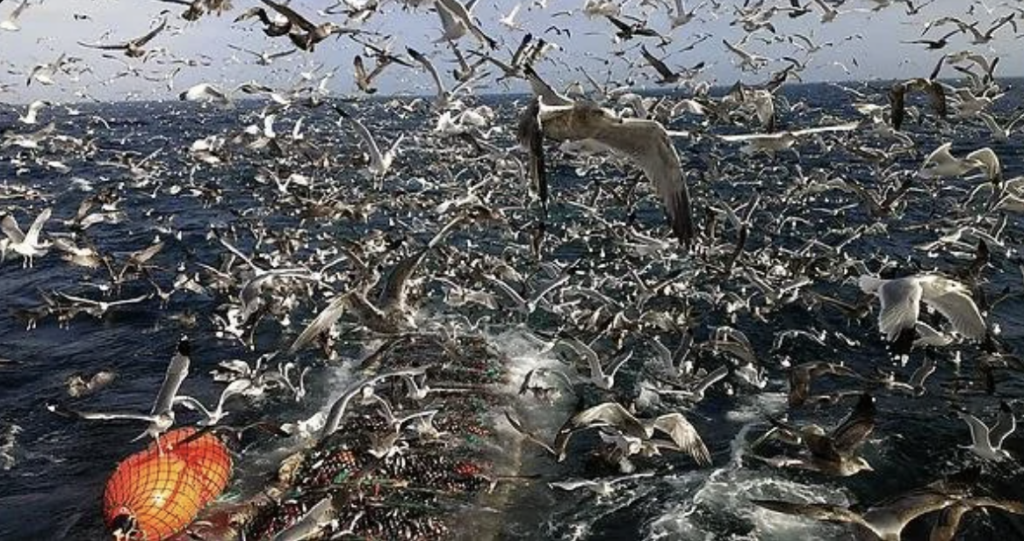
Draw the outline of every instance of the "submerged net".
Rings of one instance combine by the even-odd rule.
[[[337,431],[306,452],[276,501],[261,503],[245,526],[245,539],[267,539],[289,528],[325,497],[331,497],[333,524],[320,533],[324,539],[341,530],[350,530],[358,538],[424,540],[452,538],[460,512],[473,507],[474,498],[490,486],[494,471],[487,457],[494,451],[493,414],[502,395],[493,392],[493,385],[500,384],[507,373],[504,359],[480,340],[460,339],[457,348],[443,347],[432,339],[412,339],[393,349],[371,369],[382,372],[409,367],[428,366],[427,380],[432,388],[456,389],[460,392],[432,392],[425,401],[416,402],[408,398],[400,379],[381,385],[376,392],[401,409],[438,409],[433,425],[445,435],[435,439],[411,438],[401,453],[379,459],[368,452],[375,435],[385,432],[387,423],[372,409],[353,408]]]

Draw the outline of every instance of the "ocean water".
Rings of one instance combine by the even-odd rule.
[[[244,102],[229,110],[178,103],[80,104],[77,116],[57,107],[42,113],[42,124],[54,120],[57,132],[90,141],[93,149],[80,153],[49,144],[37,152],[0,148],[0,210],[14,214],[24,229],[44,206],[54,208],[43,235],[64,233],[82,198],[109,189],[120,195],[124,222],[91,226],[86,232],[96,247],[120,260],[160,238],[165,247],[154,259],[153,280],[167,290],[179,273],[208,275],[201,265],[218,267],[224,250],[209,232],[228,233],[245,254],[282,248],[253,238],[247,224],[255,221],[299,239],[293,260],[307,262],[315,251],[380,235],[394,243],[424,242],[443,222],[435,207],[484,179],[491,206],[503,208],[510,225],[505,233],[483,225],[459,229],[446,244],[457,253],[500,257],[523,273],[537,269],[528,256],[529,230],[540,214],[515,166],[480,157],[464,141],[432,134],[436,116],[427,108],[400,114],[383,99],[345,105],[369,126],[383,146],[407,134],[392,170],[379,184],[362,173],[358,140],[329,107],[281,111],[274,128],[284,140],[301,116],[307,144],[330,157],[330,166],[235,147],[222,165],[200,164],[188,156],[194,139],[236,133],[249,124],[261,125],[259,103]],[[938,353],[940,364],[923,397],[913,398],[878,391],[878,424],[863,453],[877,470],[841,480],[792,470],[774,470],[745,455],[742,442],[765,430],[764,415],[785,411],[786,366],[814,360],[841,361],[867,375],[877,366],[895,370],[905,381],[924,354],[915,350],[906,368],[893,363],[877,333],[875,316],[852,324],[834,310],[810,311],[800,301],[768,310],[762,319],[741,313],[735,320],[696,295],[715,279],[696,277],[652,303],[678,316],[688,307],[697,342],[707,340],[714,326],[731,325],[749,335],[769,383],[761,390],[731,380],[731,393],[718,386],[688,415],[713,453],[714,467],[697,469],[686,456],[670,454],[637,465],[658,473],[607,498],[548,490],[543,481],[595,475],[580,456],[555,466],[536,453],[545,479],[521,488],[521,498],[500,516],[504,539],[828,539],[846,535],[844,528],[795,519],[752,507],[750,497],[815,498],[841,503],[875,502],[971,465],[982,465],[984,490],[1002,497],[1024,499],[1024,474],[1017,460],[987,464],[957,447],[971,442],[966,426],[949,412],[952,401],[991,421],[1000,399],[1016,404],[1024,393],[1019,374],[999,370],[998,396],[952,395],[945,390],[955,378],[973,373],[979,349],[966,343]],[[221,390],[207,374],[223,359],[252,360],[286,346],[332,294],[321,287],[291,310],[288,327],[267,318],[256,327],[253,349],[217,332],[210,318],[224,314],[230,295],[176,293],[165,307],[155,298],[111,310],[100,320],[81,314],[63,326],[50,316],[28,331],[23,313],[52,291],[101,299],[105,272],[70,266],[55,250],[25,270],[14,255],[0,266],[0,371],[0,426],[17,426],[10,467],[0,473],[0,539],[102,539],[101,497],[104,483],[118,461],[139,448],[137,424],[72,422],[49,413],[44,405],[54,401],[85,410],[145,411],[149,408],[180,334],[193,340],[193,367],[182,391],[211,405]],[[696,139],[676,139],[700,220],[708,200],[720,198],[740,204],[759,194],[763,203],[748,248],[798,248],[812,237],[831,245],[845,238],[836,229],[873,223],[853,195],[834,191],[813,197],[814,205],[791,205],[782,199],[797,181],[796,165],[807,175],[819,171],[875,185],[871,167],[838,145],[801,144],[798,152],[748,158],[710,134],[748,132],[740,126],[697,127],[698,119],[686,117],[668,127],[704,133]],[[596,275],[623,275],[634,268],[650,281],[693,266],[681,252],[638,255],[623,247],[620,231],[599,224],[629,218],[629,212],[609,196],[638,179],[635,220],[648,235],[666,235],[660,204],[637,171],[554,154],[547,260],[580,264],[572,283],[592,286]],[[842,249],[875,270],[882,255],[905,267],[952,271],[972,256],[914,248],[938,238],[937,225],[958,212],[977,179],[914,183],[906,210],[886,221],[886,234],[865,234]],[[991,299],[1007,288],[1016,294],[985,314],[1009,350],[1024,349],[1024,304],[1020,254],[1024,220],[1011,214],[980,287]],[[892,166],[912,172],[939,143],[953,140],[955,156],[989,145],[999,154],[1007,179],[1024,173],[1020,133],[1004,143],[991,141],[983,125],[908,121],[916,147]],[[324,363],[312,349],[299,354],[299,362],[312,368],[303,403],[274,398],[234,417],[292,422],[320,410],[345,382],[343,364],[365,344],[349,337],[338,362]],[[489,317],[484,331],[499,344],[504,332],[521,325],[547,333],[559,329],[554,316],[446,306],[442,284],[429,278],[419,287],[420,321]],[[850,93],[832,84],[787,86],[785,99],[807,106],[781,114],[782,129],[856,119]],[[1021,538],[1024,522],[994,511],[964,519],[964,539]],[[475,97],[498,112],[489,141],[512,149],[516,114],[523,96]],[[624,368],[617,390],[624,401],[638,395],[643,364],[653,357],[649,332],[627,338],[637,357]],[[294,196],[321,197],[334,193],[346,205],[366,205],[364,217],[305,218]],[[69,399],[63,382],[72,374],[111,369],[119,376],[107,389],[87,398]],[[142,184],[109,162],[126,150],[151,159],[152,177]],[[285,192],[256,178],[262,168],[308,176],[310,185]],[[790,419],[835,425],[849,405],[794,411]],[[855,281],[816,281],[809,289],[851,300],[858,292]],[[824,345],[799,338],[774,348],[778,332],[812,328],[829,336]],[[994,109],[1009,116],[1024,95],[1019,81],[1005,81],[1008,91]],[[130,280],[108,298],[130,298],[154,291],[147,279]],[[31,129],[16,124],[16,108],[0,106],[0,127],[27,134]],[[420,275],[468,276],[435,257]],[[261,461],[259,447],[241,456],[236,477],[243,477]],[[802,224],[774,232],[764,227],[782,214],[806,218]],[[589,201],[597,183],[603,187],[597,218],[570,201]],[[724,291],[751,292],[735,275],[719,281]],[[1015,456],[1024,456],[1024,438],[1014,433],[1004,445]],[[928,520],[911,526],[905,539],[926,538]],[[19,198],[11,187],[31,188],[47,200]],[[891,143],[856,134],[851,140],[885,149]],[[548,415],[547,424],[555,428],[568,413],[565,407]],[[713,368],[725,361],[703,353],[697,362]],[[573,449],[592,446],[597,436],[580,436]],[[45,164],[57,160],[71,168],[63,173]],[[199,417],[183,410],[179,422],[195,422]],[[951,361],[957,350],[963,362],[958,369]],[[660,333],[672,345],[679,335]],[[621,299],[628,291],[605,291]]]

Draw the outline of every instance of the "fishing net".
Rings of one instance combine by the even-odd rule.
[[[501,451],[493,446],[493,412],[500,409],[501,396],[488,391],[488,386],[502,382],[507,371],[502,368],[506,359],[481,340],[460,339],[457,347],[447,348],[429,339],[411,338],[391,348],[370,367],[361,368],[381,372],[407,367],[428,367],[427,380],[433,388],[457,388],[459,392],[432,392],[425,401],[412,401],[400,379],[380,383],[377,393],[402,410],[438,409],[433,425],[446,436],[433,440],[429,438],[409,438],[403,451],[381,459],[367,453],[375,435],[387,432],[388,424],[374,408],[351,404],[340,429],[305,452],[286,486],[281,487],[281,497],[258,506],[244,528],[246,539],[269,539],[292,526],[326,496],[331,496],[333,525],[310,539],[324,539],[348,529],[358,538],[428,541],[452,538],[459,525],[461,510],[471,509],[476,498],[487,490],[493,470],[488,454]]]
[[[107,483],[104,496],[104,517],[109,528],[117,516],[126,514],[134,516],[138,524],[138,538],[150,541],[160,541],[168,538],[185,528],[201,510],[224,490],[231,474],[232,462],[229,454],[223,443],[213,434],[204,434],[194,437],[195,429],[184,428],[171,431],[161,437],[158,447],[156,442],[121,462]]]

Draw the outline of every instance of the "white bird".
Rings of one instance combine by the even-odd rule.
[[[958,159],[953,156],[950,151],[952,143],[948,142],[935,149],[925,160],[918,173],[923,178],[938,178],[957,177],[977,169],[984,170],[989,180],[992,181],[1001,178],[1002,172],[1000,161],[992,149],[987,147],[976,150],[970,153],[963,159]]]
[[[180,101],[192,101],[217,104],[221,106],[229,106],[232,102],[231,97],[218,87],[210,83],[200,83],[179,94]]]
[[[743,142],[747,144],[739,150],[745,154],[750,155],[760,151],[772,155],[776,152],[789,149],[803,137],[816,134],[832,132],[843,132],[855,130],[861,125],[857,122],[836,125],[816,127],[793,131],[780,131],[775,133],[757,134],[722,135],[721,140],[728,142]]]
[[[392,145],[387,151],[382,153],[371,133],[362,122],[357,119],[352,117],[340,107],[335,107],[336,111],[355,128],[357,133],[367,147],[370,157],[369,171],[376,177],[382,177],[386,175],[391,166],[394,159],[397,155],[400,143],[404,140],[404,134],[399,135]]]
[[[437,39],[433,43],[450,42],[455,42],[465,36],[467,28],[461,19],[457,19],[451,11],[442,5],[435,2],[435,9],[438,14],[442,24],[442,35]],[[473,0],[466,4],[467,9],[471,11],[477,0]]]
[[[742,71],[756,71],[764,67],[770,60],[766,57],[748,52],[741,48],[742,42],[734,45],[723,39],[723,43],[727,49],[739,57],[740,61],[739,66]]]
[[[1004,126],[1000,126],[996,119],[989,113],[983,112],[978,115],[990,130],[995,141],[1000,142],[1007,142],[1014,129],[1024,118],[1024,113],[1019,115]]]
[[[19,115],[18,121],[24,124],[32,125],[37,123],[37,114],[45,107],[52,105],[50,102],[41,100],[35,100],[29,105],[25,115]]]
[[[486,35],[473,19],[470,13],[470,8],[463,4],[458,0],[436,0],[437,7],[445,9],[460,22],[482,43],[494,50],[497,46],[497,42],[492,38]]]
[[[8,17],[0,22],[0,30],[11,31],[16,31],[20,30],[20,26],[17,24],[17,20],[28,6],[30,1],[24,0],[8,15]]]
[[[175,398],[183,381],[187,377],[190,365],[190,343],[187,337],[183,336],[178,344],[176,354],[172,357],[156,400],[149,414],[81,412],[62,408],[54,404],[46,406],[51,412],[70,417],[88,420],[133,420],[149,422],[149,427],[137,439],[148,435],[159,441],[159,436],[171,428],[175,421],[173,407],[175,403]]]
[[[560,106],[548,106],[540,99],[537,117],[544,135],[559,141],[572,141],[589,140],[602,147],[628,157],[643,170],[648,179],[652,182],[663,201],[672,230],[681,242],[688,244],[695,239],[696,232],[693,220],[689,193],[682,172],[680,159],[663,125],[657,121],[617,117],[610,111],[590,103],[583,102]],[[546,194],[546,185],[540,191]]]
[[[578,413],[565,422],[558,432],[553,447],[557,452],[559,461],[564,460],[568,443],[572,435],[577,431],[596,426],[605,427],[613,426],[630,436],[642,439],[646,446],[655,450],[659,447],[665,447],[685,452],[701,465],[711,465],[710,454],[695,428],[681,413],[670,413],[651,419],[640,420],[617,402],[605,402]],[[652,440],[656,430],[668,435],[672,441]]]
[[[23,267],[33,267],[34,258],[47,254],[50,246],[50,242],[40,243],[39,238],[43,226],[50,218],[53,209],[47,208],[42,211],[33,222],[26,234],[22,232],[15,218],[9,214],[4,216],[0,222],[0,229],[7,238],[0,240],[0,263],[4,262],[8,251],[12,251],[22,256],[23,260]]]
[[[1016,423],[1014,415],[1008,403],[1004,401],[1001,404],[996,423],[990,428],[972,414],[962,411],[958,411],[958,416],[967,423],[971,433],[972,445],[968,446],[961,446],[961,448],[969,449],[978,456],[987,460],[1000,461],[1011,456],[1007,451],[1002,448],[1004,440],[1016,429]]]
[[[932,307],[949,320],[956,332],[970,339],[982,339],[987,331],[986,325],[966,286],[954,280],[933,274],[924,274],[889,280],[881,279],[867,275],[860,276],[859,285],[864,292],[878,296],[881,302],[881,310],[879,316],[879,328],[889,341],[893,341],[902,331],[914,329],[918,321],[921,301]]]
[[[552,482],[548,483],[549,487],[569,491],[573,491],[583,488],[590,490],[597,495],[601,497],[607,497],[614,493],[615,485],[635,479],[652,477],[654,472],[645,472],[614,478]]]
[[[614,377],[622,366],[631,359],[633,353],[632,349],[621,355],[610,363],[608,371],[603,367],[599,356],[590,347],[576,339],[571,337],[559,341],[559,344],[563,344],[567,346],[580,356],[587,360],[590,372],[589,381],[602,390],[611,390],[614,386]]]
[[[521,2],[516,4],[508,14],[499,20],[499,23],[511,30],[521,30],[522,28],[520,24],[515,20],[522,6]]]
[[[549,283],[544,287],[536,292],[528,299],[524,299],[517,291],[504,281],[496,277],[489,275],[484,275],[485,279],[502,291],[512,300],[516,303],[515,310],[525,315],[529,315],[536,311],[538,307],[545,306],[549,306],[544,298],[550,293],[568,281],[570,277],[565,275]]]
[[[216,407],[212,412],[208,409],[198,400],[189,396],[179,396],[174,399],[174,404],[180,404],[189,409],[198,410],[207,418],[198,424],[211,426],[216,424],[226,416],[229,412],[224,411],[224,405],[227,399],[233,396],[243,394],[253,386],[252,381],[246,378],[241,378],[233,381],[227,385],[221,394]]]
[[[675,13],[670,15],[670,23],[672,29],[685,25],[692,21],[696,17],[696,12],[704,6],[707,2],[703,2],[691,10],[687,11],[683,0],[675,0]]]

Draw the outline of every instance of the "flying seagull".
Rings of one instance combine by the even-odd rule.
[[[861,289],[866,293],[877,295],[881,302],[881,310],[879,314],[879,328],[889,341],[894,341],[901,332],[915,329],[919,314],[921,301],[929,305],[949,320],[956,332],[970,339],[982,339],[987,331],[985,322],[967,287],[957,281],[934,274],[923,274],[888,280],[865,275],[860,277],[859,282]]]
[[[147,34],[139,38],[133,39],[121,44],[91,44],[79,42],[80,46],[91,48],[105,50],[124,50],[124,54],[131,58],[143,57],[146,53],[144,46],[166,28],[167,22],[166,17],[162,23]]]
[[[55,404],[51,404],[46,407],[52,412],[67,417],[89,420],[132,420],[149,422],[149,426],[137,439],[148,435],[159,441],[159,436],[171,428],[176,420],[173,409],[175,400],[182,383],[187,376],[189,371],[191,347],[188,338],[183,336],[178,343],[176,352],[169,364],[156,400],[149,414],[127,413],[112,413],[82,412],[61,407]]]
[[[1002,448],[1004,442],[1009,435],[1015,431],[1016,421],[1013,413],[1008,403],[1004,401],[1000,405],[1000,411],[995,425],[989,427],[973,415],[964,411],[959,411],[958,416],[967,423],[971,433],[972,445],[963,447],[969,449],[977,455],[988,460],[999,461],[1010,458],[1010,454]]]
[[[589,102],[578,102],[568,105],[547,106],[542,98],[537,109],[537,118],[543,135],[558,141],[588,141],[613,152],[627,157],[643,170],[662,198],[670,225],[677,238],[685,245],[689,245],[695,240],[697,232],[693,220],[689,193],[683,175],[679,157],[663,125],[657,121],[618,117],[612,112]]]

